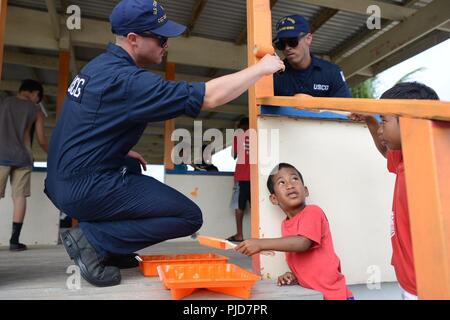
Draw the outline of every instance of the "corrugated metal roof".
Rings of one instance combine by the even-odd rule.
[[[173,20],[180,23],[187,25],[194,9],[197,0],[158,0],[163,6],[169,19]]]
[[[209,0],[195,26],[193,31],[193,35],[204,37],[217,39],[234,42],[242,31],[246,26],[246,1],[240,0],[227,0],[225,5],[224,0]]]
[[[328,21],[318,30],[314,34],[312,50],[318,53],[324,54],[328,53],[341,44],[355,35],[365,25],[367,17],[365,16],[341,11]]]
[[[246,0],[209,0],[194,27],[192,34],[196,36],[226,41],[235,42],[246,26]],[[330,54],[364,29],[366,19],[365,15],[340,11],[315,32],[311,49],[314,53],[322,55]],[[301,14],[310,21],[318,15],[323,8],[319,6],[304,4],[297,1],[287,0],[278,0],[272,11],[272,30],[274,34],[276,22],[283,16],[294,14]],[[81,6],[82,16],[99,19],[107,20],[113,8],[120,0],[100,0],[96,1],[80,0],[73,0],[69,3]],[[169,18],[183,24],[188,24],[196,4],[198,0],[160,0],[166,11]],[[9,0],[7,4],[42,10],[47,10],[45,0]],[[392,22],[384,29],[376,33],[369,39],[348,51],[344,56],[348,56],[363,47],[388,30],[394,27],[399,22]],[[77,58],[83,60],[89,60],[99,54],[99,50],[77,47],[75,50]],[[189,73],[204,76],[211,72],[200,68],[186,68]],[[420,8],[429,4],[433,0],[419,0],[414,4],[413,8]],[[403,4],[406,0],[384,0],[390,3]],[[56,1],[58,9],[61,12],[61,1]]]
[[[35,9],[43,10],[47,10],[47,8],[44,0],[9,0],[8,3],[8,5],[13,5],[18,6]],[[59,6],[59,1],[58,4]]]

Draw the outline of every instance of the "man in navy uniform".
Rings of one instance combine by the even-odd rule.
[[[179,36],[185,31],[185,27],[167,19],[163,7],[155,1],[143,0],[123,0],[114,8],[110,18],[113,33],[116,37],[116,43],[108,45],[106,52],[87,64],[75,78],[68,89],[61,114],[51,140],[48,161],[48,173],[45,184],[46,194],[57,207],[68,215],[79,220],[79,227],[65,232],[60,237],[70,257],[79,267],[84,279],[95,286],[110,286],[119,284],[121,280],[120,268],[136,266],[133,252],[168,239],[192,235],[202,226],[202,214],[198,206],[182,194],[152,178],[141,174],[139,163],[145,168],[145,160],[131,149],[138,142],[149,122],[157,122],[185,115],[195,118],[201,110],[223,105],[239,96],[262,77],[284,69],[284,64],[278,57],[267,55],[257,64],[241,71],[203,83],[167,81],[145,69],[149,65],[161,63],[168,46],[168,38]]]
[[[274,41],[274,45],[277,49],[282,51],[285,57],[286,72],[274,75],[274,90],[276,96],[293,96],[297,94],[304,94],[316,97],[352,97],[345,80],[344,74],[338,66],[334,64],[318,58],[309,53],[313,37],[308,23],[303,16],[295,15],[290,15],[279,20],[276,26],[277,35]]]

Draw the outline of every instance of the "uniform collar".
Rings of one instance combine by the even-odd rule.
[[[317,68],[322,69],[322,65],[319,59],[315,57],[315,56],[311,54],[311,63],[309,67],[307,69],[301,70],[294,69],[290,64],[286,58],[284,61],[285,63],[288,67],[289,68],[295,71],[302,72],[304,72],[309,70],[312,68]]]
[[[128,53],[128,52],[124,50],[124,49],[117,45],[112,43],[109,43],[107,47],[107,52],[108,52],[120,58],[128,60],[128,61],[134,65],[136,65],[135,61],[133,59]]]

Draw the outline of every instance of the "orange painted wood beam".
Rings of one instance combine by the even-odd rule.
[[[56,114],[56,118],[58,119],[62,109],[64,101],[67,91],[70,79],[70,51],[61,50],[59,53],[59,58],[58,81],[57,95]]]
[[[381,114],[385,114],[403,116],[413,118],[429,119],[450,121],[450,102],[430,100],[401,100],[387,99],[383,100],[369,99],[343,98],[293,97],[268,96],[257,99],[257,104],[262,105],[292,107],[299,109],[318,110],[332,110],[364,113]]]
[[[271,8],[269,0],[247,0],[247,49],[248,65],[250,66],[258,62],[259,58],[254,53],[254,48],[270,48],[272,45],[272,37]],[[258,157],[258,143],[256,137],[251,134],[250,139],[251,185],[251,234],[252,238],[260,238],[260,221],[259,198],[259,178]],[[266,76],[249,89],[249,126],[252,132],[258,132],[258,118],[260,111],[257,102],[257,97],[266,96],[273,96],[274,93],[273,80],[272,76]],[[252,268],[255,273],[260,274],[261,268],[260,255],[252,255]]]
[[[172,158],[172,151],[174,146],[174,142],[171,139],[172,132],[175,130],[175,119],[166,120],[164,126],[164,168],[170,170],[174,168],[174,164]],[[166,63],[166,69],[165,74],[166,80],[175,80],[176,63]]]
[[[404,118],[400,118],[402,142],[402,149],[404,158],[409,212],[417,286],[419,298],[424,299],[450,299],[450,122]]]
[[[3,60],[4,54],[4,42],[6,29],[6,25],[7,5],[7,0],[0,0],[0,81],[2,77]]]

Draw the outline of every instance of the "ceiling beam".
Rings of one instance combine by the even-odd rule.
[[[392,23],[391,21],[385,19],[381,21],[381,30],[371,30],[366,27],[367,26],[361,27],[355,35],[344,42],[336,48],[330,53],[331,59],[334,63],[338,64],[341,60],[354,53],[353,50],[358,47],[362,44],[367,42],[373,37]]]
[[[375,36],[382,30],[391,24],[391,21],[384,18],[381,23],[381,30],[369,30],[364,26],[355,36],[348,40],[336,49],[331,53],[332,59],[335,63],[339,63],[342,59],[351,54],[354,53],[350,51],[357,47],[361,44],[368,41],[371,38]],[[403,8],[414,8],[415,3],[421,0],[410,0],[404,4]],[[439,30],[446,31],[450,32],[450,22],[438,28]],[[411,15],[417,12],[417,9],[413,9],[413,11],[410,11],[410,15]]]
[[[398,64],[444,41],[450,39],[450,33],[444,32],[439,30],[435,30],[430,34],[426,37],[424,37],[405,47],[395,53],[387,58],[373,65],[371,68],[374,74],[378,74],[389,68]]]
[[[59,40],[61,35],[60,17],[59,16],[56,9],[56,0],[45,0],[46,5],[53,31],[54,36],[56,40]]]
[[[247,66],[247,55],[246,46],[236,46],[230,42],[215,40],[192,36],[188,38],[182,37],[170,39],[169,42],[168,61],[173,63],[214,68],[232,70],[241,70]],[[53,37],[53,30],[47,13],[37,10],[27,9],[11,6],[8,13],[5,40],[5,44],[9,46],[57,51],[59,50],[59,42]],[[83,21],[83,28],[80,30],[71,31],[70,34],[72,45],[99,48],[105,48],[108,43],[114,41],[114,36],[111,34],[109,22],[84,18]],[[33,36],[30,38],[30,30],[33,30]],[[206,56],[205,51],[209,53]]]
[[[10,64],[15,64],[34,68],[51,70],[58,71],[58,57],[54,56],[50,56],[35,54],[27,54],[15,51],[5,50],[5,58],[4,62]],[[201,82],[205,82],[211,80],[211,77],[206,77],[187,74],[177,73],[175,79],[179,81]],[[76,62],[78,68],[80,69],[89,62],[78,60]],[[156,70],[150,70],[150,71],[159,75],[164,76],[164,72]]]
[[[360,71],[380,61],[431,32],[447,22],[450,18],[450,2],[446,0],[434,0],[433,2],[379,37],[352,55],[343,59],[339,64],[348,78],[356,74]]]
[[[414,7],[416,3],[418,3],[422,1],[420,0],[406,0],[404,6],[410,7]]]
[[[447,23],[439,27],[439,28],[437,29],[442,31],[449,32],[450,34],[450,22]]]
[[[314,33],[319,29],[328,21],[336,15],[339,11],[340,10],[329,8],[323,8],[316,16],[311,19],[310,23],[310,27],[311,33]]]
[[[58,59],[55,55],[55,57],[33,54],[28,54],[15,51],[5,50],[4,63],[20,65],[34,68],[52,70],[58,70]]]
[[[185,36],[189,38],[194,28],[197,21],[201,15],[207,3],[207,0],[197,0],[194,9],[187,25]]]
[[[416,9],[410,8],[403,6],[391,4],[379,1],[369,0],[347,0],[343,1],[329,0],[292,0],[288,1],[293,5],[298,4],[306,4],[329,8],[363,15],[367,15],[367,8],[372,5],[376,5],[380,7],[381,11],[381,17],[385,19],[399,21],[403,20],[416,12]]]

